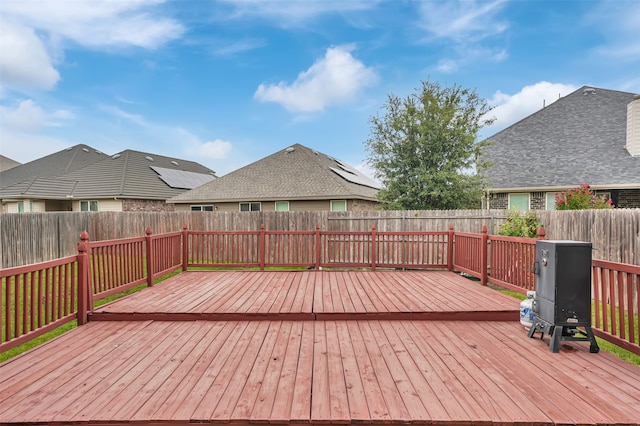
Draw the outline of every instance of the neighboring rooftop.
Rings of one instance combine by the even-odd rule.
[[[0,173],[0,188],[5,188],[20,182],[33,179],[37,177],[42,178],[59,176],[81,168],[102,160],[109,156],[87,145],[79,144],[21,165],[11,168]]]
[[[601,187],[627,185],[640,185],[640,156],[633,157],[625,147],[627,127],[627,107],[634,99],[635,94],[631,93],[584,86],[487,139],[493,143],[488,148],[484,156],[492,160],[493,165],[487,172],[490,188],[535,188],[576,186],[583,183]]]
[[[213,201],[220,202],[282,200],[314,200],[340,198],[361,199],[375,201],[379,186],[376,182],[346,163],[327,155],[299,144],[295,144],[215,180],[167,200],[171,203]]]
[[[167,199],[196,186],[216,178],[214,171],[195,162],[130,150],[128,150],[109,156],[104,155],[102,160],[54,178],[49,178],[41,176],[25,180],[2,189],[0,197],[13,197],[49,199],[70,198],[100,198],[109,197],[147,199]]]
[[[21,165],[22,164],[18,162],[2,155],[0,155],[0,172],[10,169],[17,166]]]

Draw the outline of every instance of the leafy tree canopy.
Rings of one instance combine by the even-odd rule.
[[[456,86],[443,88],[437,83],[422,80],[422,88],[404,99],[391,94],[383,108],[386,113],[382,116],[371,116],[370,121],[370,137],[365,144],[369,155],[368,162],[374,171],[374,175],[384,185],[378,196],[383,208],[402,210],[479,208],[484,184],[478,172],[489,165],[477,162],[483,143],[477,143],[476,139],[480,129],[492,123],[493,119],[485,118],[491,107],[473,91]]]

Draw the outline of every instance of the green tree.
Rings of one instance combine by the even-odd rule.
[[[383,187],[379,194],[379,199],[384,209],[458,209],[479,207],[485,183],[479,172],[490,164],[477,161],[483,144],[476,141],[479,130],[494,121],[486,116],[491,109],[485,100],[479,97],[474,90],[463,89],[456,85],[442,88],[438,83],[423,81],[421,88],[404,99],[391,94],[383,108],[386,113],[382,116],[371,116],[370,121],[370,137],[365,143],[368,154],[368,162]]]

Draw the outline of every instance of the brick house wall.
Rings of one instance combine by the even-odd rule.
[[[542,192],[532,192],[534,193],[530,193],[530,206],[531,210],[545,210],[546,208],[546,193]]]
[[[483,207],[491,209],[508,209],[508,193],[488,193],[488,199],[483,200]],[[488,206],[486,205],[488,201]]]
[[[596,195],[603,193],[610,194],[615,207],[618,208],[640,208],[640,189],[623,189],[625,190],[596,191]],[[508,193],[490,193],[483,201],[483,208],[496,209],[508,209]],[[546,210],[546,192],[530,192],[530,204],[531,210]]]
[[[615,191],[615,195],[612,190],[612,197],[615,207],[620,208],[640,208],[640,189],[626,189]]]
[[[122,209],[124,211],[153,211],[157,212],[168,211],[175,211],[175,205],[166,203],[164,200],[150,200],[128,199],[123,200]]]

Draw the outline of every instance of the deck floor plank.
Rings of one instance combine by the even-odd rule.
[[[242,426],[273,424],[296,426],[330,424],[370,425],[383,424],[540,426],[568,424],[592,425],[611,424],[640,426],[640,369],[605,353],[590,354],[588,342],[563,342],[560,353],[549,352],[549,337],[529,339],[518,320],[469,320],[468,313],[483,313],[484,317],[518,309],[517,301],[450,272],[382,271],[283,271],[273,272],[219,271],[182,273],[160,284],[103,307],[103,314],[118,313],[118,320],[94,321],[0,365],[0,424],[100,424],[148,426],[200,423]],[[141,314],[163,313],[162,320],[131,316],[135,320],[125,321],[129,312]],[[427,320],[429,313],[447,313],[449,320]],[[292,319],[301,312],[310,316]]]
[[[162,407],[170,407],[177,401],[184,402],[184,392],[180,393],[179,388],[190,390],[189,382],[194,382],[188,378],[201,376],[207,363],[207,354],[212,357],[217,351],[215,342],[219,342],[227,337],[234,328],[234,323],[215,322],[211,327],[202,327],[200,332],[195,335],[194,339],[196,344],[193,348],[187,347],[187,353],[179,359],[179,364],[171,372],[161,385],[157,387],[154,394],[138,408],[131,417],[132,421],[148,419],[159,419],[165,420],[170,417],[161,415]]]

